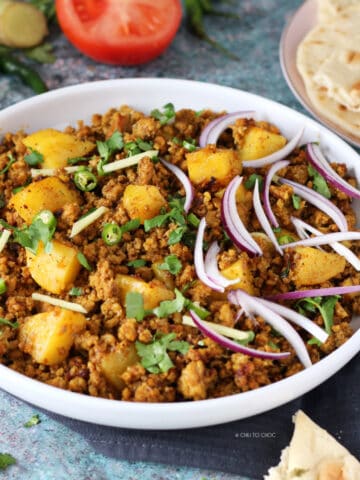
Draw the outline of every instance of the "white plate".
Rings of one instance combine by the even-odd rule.
[[[0,131],[16,131],[21,128],[31,131],[50,126],[57,127],[76,122],[80,119],[90,120],[92,113],[104,113],[111,107],[126,104],[146,112],[172,101],[176,108],[190,107],[198,110],[207,107],[217,110],[256,110],[261,118],[268,120],[279,126],[283,133],[289,138],[305,125],[303,142],[319,140],[330,157],[347,163],[354,171],[359,183],[360,180],[360,163],[358,154],[337,136],[316,122],[284,106],[267,99],[245,92],[221,86],[181,80],[161,79],[125,79],[83,84],[54,91],[24,101],[0,112]],[[160,404],[135,403],[97,398],[62,390],[31,379],[0,365],[0,387],[14,395],[35,405],[66,416],[94,423],[122,427],[146,429],[174,429],[206,426],[248,417],[272,409],[292,400],[317,386],[343,367],[360,349],[360,330],[345,344],[317,364],[291,377],[259,389],[222,398],[201,401]]]
[[[281,37],[280,44],[280,63],[284,77],[293,93],[306,110],[326,126],[337,133],[349,142],[355,146],[360,147],[360,138],[347,132],[317,111],[308,97],[304,83],[296,65],[297,48],[309,31],[314,28],[317,23],[317,0],[307,0],[295,13],[286,25]]]

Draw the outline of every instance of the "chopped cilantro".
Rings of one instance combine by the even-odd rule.
[[[292,196],[292,202],[293,206],[296,210],[300,209],[301,205],[301,199],[298,195],[294,194]]]
[[[176,255],[167,255],[169,256],[165,257],[164,261],[165,262],[160,265],[159,264],[159,269],[168,271],[172,274],[175,275],[177,274],[181,271],[182,267],[182,263],[181,262]]]
[[[142,321],[146,313],[144,306],[144,302],[142,294],[135,292],[128,292],[125,299],[126,315],[127,318],[134,318],[138,321]]]
[[[5,453],[0,453],[0,469],[5,469],[10,466],[14,464],[16,464],[16,460],[11,454]]]
[[[25,424],[24,422],[24,427],[29,428],[30,428],[40,423],[41,423],[41,421],[39,415],[40,414],[34,414]]]
[[[128,266],[135,268],[139,268],[142,267],[146,265],[146,261],[143,259],[137,259],[132,261],[131,261],[127,263],[127,267]]]
[[[268,346],[275,350],[279,350],[279,346],[277,344],[270,340],[268,343]]]
[[[296,307],[300,313],[304,315],[308,312],[312,313],[316,313],[318,310],[323,319],[326,332],[330,335],[332,332],[333,321],[335,305],[340,297],[338,294],[333,296],[324,297],[308,297],[300,300],[296,303]]]
[[[28,149],[32,152],[29,154],[25,155],[24,159],[27,164],[32,167],[36,166],[39,164],[44,162],[44,160],[43,155],[39,152],[31,148]]]
[[[294,242],[296,240],[290,235],[286,234],[279,237],[278,240],[279,245],[285,245],[285,244]]]
[[[87,259],[83,253],[78,251],[77,258],[79,262],[83,267],[89,271],[91,271],[93,270]]]
[[[135,345],[138,354],[141,359],[142,366],[148,371],[152,373],[164,373],[174,366],[172,361],[167,352],[168,351],[176,351],[184,355],[188,352],[190,346],[189,342],[176,340],[176,333],[170,333],[168,334],[154,337],[151,343],[145,344],[137,341]]]
[[[134,141],[125,143],[124,148],[125,152],[126,152],[128,157],[145,152],[152,149],[153,147],[153,142],[146,142],[143,140],[139,138]]]
[[[88,157],[83,157],[79,156],[81,157],[76,157],[68,158],[67,160],[67,164],[70,165],[74,165],[80,162],[84,161],[88,161],[91,159]]]
[[[314,337],[312,337],[312,338],[308,340],[307,344],[310,345],[314,345],[321,346],[322,344],[322,342],[318,339]]]
[[[116,151],[121,150],[124,146],[123,138],[121,133],[119,131],[115,131],[110,138],[105,141],[97,141],[96,143],[99,154],[101,158],[97,166],[98,173],[102,175],[104,174],[103,167],[109,160],[112,154]]]
[[[247,333],[247,337],[241,340],[237,340],[237,344],[238,343],[242,345],[249,345],[247,344],[252,343],[255,338],[255,333],[252,331],[250,330],[245,333]]]
[[[308,172],[311,177],[313,177],[313,189],[317,192],[325,197],[325,198],[330,199],[331,197],[331,193],[326,181],[322,175],[316,170],[314,169],[312,165],[308,165]]]
[[[83,295],[83,289],[80,287],[72,287],[69,292],[69,295],[72,296],[79,296]]]
[[[4,279],[0,278],[0,295],[4,294],[7,290],[7,287],[5,282]]]
[[[188,228],[186,225],[184,225],[178,227],[170,233],[168,240],[168,245],[173,245],[180,242]]]
[[[274,227],[273,230],[274,233],[280,233],[282,231],[281,227]]]
[[[177,312],[181,312],[185,307],[186,299],[178,289],[175,289],[175,293],[176,297],[174,300],[167,300],[160,302],[159,306],[152,310],[152,313],[161,318],[165,318],[172,314]]]
[[[155,109],[151,111],[151,116],[156,119],[160,121],[160,125],[162,126],[167,124],[171,122],[175,117],[176,112],[175,111],[174,105],[172,103],[168,103],[162,107],[163,109],[162,111],[158,109]]]
[[[186,138],[188,139],[183,140],[182,145],[187,151],[191,152],[195,151],[197,147],[196,146],[196,140],[191,138]]]
[[[199,228],[198,227],[200,223],[200,220],[195,214],[191,213],[189,215],[188,213],[187,219],[188,223],[195,228]]]
[[[181,226],[185,226],[186,222],[184,216],[183,206],[184,204],[184,198],[172,198],[169,202],[170,207],[172,207],[169,212],[163,212],[159,215],[150,219],[145,220],[144,224],[144,228],[145,232],[149,231],[153,228],[160,227],[164,226],[167,222],[174,222]],[[177,232],[174,236],[179,236],[179,232]],[[177,243],[179,240],[173,242]]]
[[[249,178],[245,181],[244,186],[245,184],[246,189],[251,190],[255,187],[256,180],[258,180],[259,186],[259,190],[262,191],[263,187],[263,178],[261,175],[257,174],[251,174]]]
[[[0,171],[0,175],[5,173],[10,169],[11,165],[15,163],[18,160],[10,153],[8,153],[7,158],[8,156],[9,160],[5,167]]]
[[[138,219],[134,219],[127,222],[123,225],[120,227],[122,232],[123,233],[135,230],[140,226],[140,220]]]
[[[0,325],[4,325],[9,326],[15,329],[16,328],[20,327],[19,326],[18,322],[10,322],[9,320],[0,317]]]

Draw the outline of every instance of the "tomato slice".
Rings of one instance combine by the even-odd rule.
[[[58,20],[63,32],[70,42],[82,52],[97,61],[113,64],[132,65],[148,62],[162,53],[172,41],[180,25],[182,13],[181,0],[56,0],[56,8]]]

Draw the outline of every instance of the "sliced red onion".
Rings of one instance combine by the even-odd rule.
[[[255,111],[238,111],[217,118],[209,123],[203,130],[200,136],[199,141],[199,146],[202,148],[209,144],[216,144],[220,136],[223,132],[239,118],[251,118],[255,113]]]
[[[347,221],[344,215],[340,209],[322,195],[307,187],[291,180],[284,178],[279,177],[278,180],[282,183],[286,184],[292,187],[295,194],[299,195],[307,201],[312,204],[317,208],[321,210],[331,218],[336,224],[341,231],[347,231],[348,229]]]
[[[229,184],[224,193],[221,206],[221,217],[224,228],[231,239],[238,248],[246,251],[251,255],[261,255],[262,251],[260,247],[245,227],[238,214],[236,203],[236,192],[242,181],[243,177],[236,176]]]
[[[271,208],[270,197],[270,187],[272,180],[273,176],[280,170],[288,166],[290,162],[285,160],[283,160],[273,164],[269,170],[266,176],[264,187],[263,196],[263,201],[266,214],[272,225],[277,228],[280,226]]]
[[[342,295],[356,293],[360,292],[360,285],[352,285],[350,286],[343,286],[337,287],[321,288],[305,290],[297,290],[297,291],[281,293],[268,296],[267,299],[272,301],[293,300],[298,300],[303,298],[312,297],[321,297],[337,295]]]
[[[259,301],[281,316],[291,321],[308,332],[323,343],[327,340],[328,336],[329,336],[327,332],[320,327],[315,323],[304,316],[298,313],[291,309],[279,304],[263,299],[258,298]]]
[[[347,195],[351,197],[360,199],[360,191],[356,188],[351,185],[334,171],[334,170],[328,162],[323,154],[318,144],[313,143],[309,143],[306,148],[307,158],[313,167],[334,187],[338,189]]]
[[[240,280],[239,278],[231,280],[228,279],[221,274],[218,267],[217,259],[217,255],[220,251],[220,247],[215,240],[210,246],[206,254],[205,259],[205,272],[209,279],[220,286],[226,288],[239,282]]]
[[[224,292],[225,288],[219,285],[209,278],[205,270],[204,260],[203,255],[203,244],[204,234],[206,226],[206,222],[205,218],[202,218],[199,225],[196,239],[195,243],[194,254],[194,262],[196,273],[199,279],[206,285],[212,289],[219,292]]]
[[[160,159],[161,163],[167,168],[176,176],[183,186],[185,191],[186,197],[184,205],[184,212],[188,213],[194,198],[194,189],[189,178],[187,176],[180,168],[173,164],[163,159]]]
[[[223,347],[238,353],[240,353],[254,357],[267,359],[274,360],[280,360],[286,358],[290,355],[290,352],[284,352],[280,353],[268,352],[255,349],[242,345],[236,342],[231,340],[224,336],[216,332],[205,323],[200,318],[194,311],[190,310],[189,312],[195,324],[203,334],[203,335],[208,337]]]
[[[283,318],[277,313],[266,305],[259,301],[259,299],[248,294],[244,291],[240,289],[232,290],[228,295],[228,300],[232,303],[260,316],[288,340],[294,349],[299,359],[305,368],[310,367],[312,363],[305,345],[302,339],[296,330]]]
[[[245,168],[249,167],[254,168],[261,168],[283,159],[287,157],[297,146],[302,136],[304,130],[303,126],[290,141],[281,149],[269,155],[259,159],[243,161],[242,163]]]
[[[259,187],[258,179],[256,179],[253,194],[253,203],[255,212],[261,226],[275,247],[278,252],[283,256],[283,251],[280,247],[270,224],[266,216],[260,200]]]
[[[348,232],[339,232],[327,234],[322,234],[321,236],[313,237],[293,242],[281,245],[281,249],[289,248],[293,248],[299,246],[309,246],[330,245],[336,242],[345,241],[349,241],[360,240],[360,232],[356,232],[352,231],[351,232],[347,231]]]
[[[350,249],[346,247],[343,244],[336,242],[328,244],[330,247],[340,255],[344,257],[357,271],[360,271],[360,260]],[[323,235],[324,234],[312,226],[301,220],[295,217],[291,217],[292,222],[296,229],[299,236],[304,239],[310,237],[306,234],[306,230],[317,236]],[[301,234],[302,231],[304,235]]]

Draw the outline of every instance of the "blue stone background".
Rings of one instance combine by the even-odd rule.
[[[163,55],[149,64],[135,67],[116,67],[98,64],[80,54],[67,41],[55,27],[49,39],[54,44],[57,61],[53,64],[36,67],[48,85],[52,89],[87,81],[118,78],[143,77],[161,77],[182,78],[221,84],[249,91],[275,100],[303,112],[302,108],[289,89],[282,75],[278,57],[278,51],[281,32],[287,20],[300,4],[302,0],[234,0],[227,6],[242,17],[239,21],[217,17],[206,18],[207,31],[218,41],[241,57],[239,61],[230,60],[190,34],[183,23],[173,43]],[[31,428],[24,428],[23,424],[35,413],[36,409],[0,391],[0,452],[9,452],[17,459],[17,464],[0,472],[0,479],[15,480],[181,480],[242,480],[241,472],[236,476],[218,472],[174,467],[145,463],[131,463],[107,458],[93,451],[84,438],[40,412],[41,423]],[[15,78],[0,75],[0,109],[34,95],[32,91]]]

